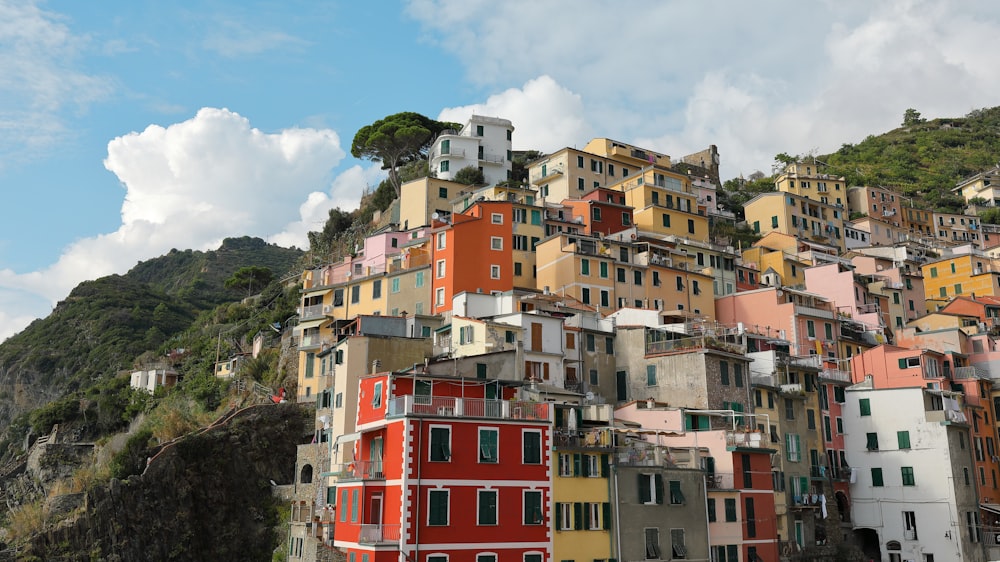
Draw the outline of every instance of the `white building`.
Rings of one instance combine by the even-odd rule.
[[[433,175],[440,179],[453,180],[456,173],[463,168],[471,166],[481,170],[488,185],[493,185],[511,178],[512,141],[513,125],[509,120],[498,118],[473,115],[460,131],[446,131],[439,135],[431,147],[429,154],[429,166]]]
[[[131,373],[130,386],[133,388],[146,390],[152,395],[159,386],[170,387],[177,383],[178,375],[175,371],[164,369],[150,369],[152,370],[135,371]]]
[[[980,562],[986,560],[973,472],[972,446],[966,421],[954,392],[917,387],[909,388],[875,389],[866,381],[847,388],[844,423],[847,460],[854,470],[851,480],[852,523],[867,556],[887,562],[930,561]],[[881,556],[875,557],[875,548]]]

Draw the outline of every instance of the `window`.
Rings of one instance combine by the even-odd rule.
[[[476,136],[480,137],[484,136],[484,126],[482,125],[477,125],[476,128]]]
[[[398,293],[400,289],[400,280],[397,276],[391,280],[391,289],[390,289],[392,293]]]
[[[351,288],[351,304],[355,304],[360,302],[360,285],[356,285]]]
[[[671,225],[671,218],[669,214],[665,213],[662,216],[662,225],[665,227],[670,227]]]
[[[476,554],[476,562],[497,562],[497,555],[492,553],[486,553],[482,554]],[[430,562],[430,560],[427,561]]]
[[[590,383],[593,387],[599,384],[599,375],[597,369],[590,369],[589,374],[590,379]]]
[[[870,400],[866,398],[859,399],[859,410],[861,416],[871,416]]]
[[[450,163],[447,159],[440,162],[439,169],[440,172],[448,172],[450,169]],[[444,192],[444,198],[447,194],[446,188],[441,188]]]
[[[491,250],[503,250],[503,237],[491,237]]]
[[[581,259],[581,274],[584,275],[588,275],[589,277],[590,271],[590,261],[587,259]]]
[[[341,489],[340,505],[337,507],[340,512],[340,522],[346,522],[346,519],[348,511],[347,507],[349,502],[348,501],[348,489]]]
[[[590,289],[586,287],[581,288],[581,301],[585,304],[590,304],[591,300]]]
[[[382,290],[382,284],[381,280],[374,280],[372,287],[372,298],[377,299],[381,298]]]
[[[524,517],[523,523],[526,525],[539,525],[543,523],[542,500],[542,491],[526,490],[523,493]]]
[[[736,498],[727,498],[724,500],[725,514],[725,520],[728,522],[733,522],[737,521]]]
[[[901,467],[902,485],[905,486],[915,486],[915,480],[913,467],[905,467]]]
[[[601,221],[602,219],[601,208],[595,206],[592,210],[592,216],[594,221]]]
[[[572,529],[571,510],[571,503],[557,503],[555,511],[556,525],[556,530],[568,530]]]
[[[351,491],[351,510],[350,521],[355,524],[358,520],[359,491],[357,488],[356,488]]]
[[[865,434],[867,440],[866,444],[866,448],[871,451],[876,451],[879,449],[878,440],[878,434],[874,432]]]
[[[445,277],[446,271],[446,261],[442,259],[437,261],[436,266],[436,272],[437,278],[441,278]]]
[[[498,525],[497,510],[497,490],[478,490],[478,510],[477,525]]]
[[[692,234],[695,233],[695,224],[693,219],[688,219],[687,222],[688,228],[688,232]]]
[[[635,270],[634,273],[634,284],[637,286],[641,286],[643,283],[643,272],[640,270]]]
[[[501,272],[500,265],[490,265],[490,273],[491,279],[501,279]]]
[[[659,532],[658,528],[644,528],[645,546],[645,559],[650,560],[656,560],[661,558],[659,543]]]
[[[646,370],[647,380],[646,382],[647,386],[657,386],[656,373],[656,365],[647,365]]]
[[[875,487],[880,487],[884,486],[883,475],[882,469],[878,467],[871,468],[872,486]]]
[[[630,226],[631,224],[631,217],[630,213],[626,212],[622,212],[622,218],[621,222],[623,226]]]
[[[790,420],[795,419],[794,412],[794,400],[786,398],[784,401],[785,419]]]
[[[733,365],[734,369],[734,381],[736,387],[744,387],[743,376],[743,365],[740,363],[736,363]]]
[[[570,454],[564,453],[560,453],[558,456],[558,467],[559,475],[563,477],[570,477],[574,476],[574,467],[573,458]]]
[[[445,290],[443,287],[435,289],[435,302],[436,306],[444,306],[445,302]]]
[[[840,386],[834,386],[834,401],[838,403],[845,403],[845,392],[844,387]]]
[[[716,498],[707,498],[707,513],[709,522],[716,522],[717,518],[716,509]]]
[[[662,475],[658,474],[638,474],[639,498],[639,503],[644,505],[663,504],[663,486]]]
[[[898,431],[897,433],[898,445],[899,449],[910,449],[910,439],[908,431]]]
[[[969,535],[969,540],[974,543],[980,542],[981,538],[981,531],[979,523],[979,516],[978,512],[972,511],[966,512],[967,527]]]
[[[446,427],[431,427],[430,432],[430,453],[429,460],[432,462],[448,462],[450,459],[450,445],[451,435],[450,428]]]
[[[615,343],[614,337],[605,337],[605,354],[613,355],[615,352],[614,341]]]
[[[584,157],[582,156],[577,156],[577,164],[578,168],[583,168],[584,166]]]
[[[415,273],[415,288],[419,288],[423,287],[424,283],[424,271],[420,271]]]
[[[807,335],[811,338],[815,338],[816,334],[814,321],[810,320],[807,320]]]
[[[727,386],[730,384],[729,371],[729,363],[725,361],[720,361],[719,365],[720,369],[720,379],[722,385]]]
[[[671,542],[673,559],[682,559],[686,558],[686,554],[685,533],[684,529],[670,529],[671,538]]]
[[[449,491],[440,489],[432,489],[428,491],[428,525],[448,525],[449,515]]]
[[[529,431],[524,431],[522,435],[523,445],[523,456],[522,460],[523,464],[541,464],[541,432],[531,430]]]
[[[676,480],[671,480],[669,483],[669,490],[670,504],[675,505],[681,505],[685,503],[685,498],[681,489],[681,482]]]
[[[756,527],[755,510],[754,499],[749,497],[745,499],[745,513],[747,536],[752,538],[756,536]]]
[[[797,462],[801,461],[800,435],[792,433],[786,433],[785,437],[786,445],[786,459],[792,462]]]
[[[491,220],[492,224],[495,224],[500,225],[504,224],[504,217],[502,213],[492,213],[491,216]]]
[[[498,463],[498,428],[479,428],[479,463]]]
[[[446,232],[439,232],[436,236],[436,249],[440,250],[446,248]]]
[[[383,390],[383,382],[376,382],[374,386],[372,402],[372,408],[377,409],[381,407],[382,398]]]
[[[915,518],[915,512],[911,511],[903,511],[904,527],[904,540],[917,540],[917,532]]]
[[[596,349],[596,342],[594,334],[586,334],[585,345],[586,343],[586,351],[590,352],[594,352]]]

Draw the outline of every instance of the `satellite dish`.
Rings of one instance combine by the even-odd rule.
[[[587,400],[593,400],[595,396],[593,392],[592,391],[588,391],[585,396]]]
[[[431,218],[435,220],[438,220],[440,217],[439,213],[435,212],[433,214],[432,212]]]

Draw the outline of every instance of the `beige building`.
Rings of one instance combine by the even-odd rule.
[[[780,192],[793,194],[828,205],[838,205],[843,209],[847,202],[847,191],[845,178],[819,172],[824,165],[813,162],[798,162],[786,166],[785,170],[776,178],[775,183],[776,189]]]
[[[755,232],[763,234],[776,231],[833,247],[841,252],[845,250],[844,231],[844,209],[836,206],[807,197],[778,191],[760,194],[749,201],[744,207],[746,222]]]

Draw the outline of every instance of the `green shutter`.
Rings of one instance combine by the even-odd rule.
[[[584,503],[583,506],[584,517],[583,518],[583,530],[591,530],[590,509],[590,503]]]
[[[562,504],[557,503],[555,513],[555,529],[558,530],[562,529],[562,511],[560,508]]]
[[[582,476],[586,477],[590,477],[590,469],[589,454],[583,458],[582,467]]]
[[[901,449],[909,449],[910,445],[909,432],[907,431],[897,431],[898,447]]]
[[[609,474],[609,454],[601,454],[601,477],[607,478]]]
[[[898,367],[901,369],[906,369],[907,367],[906,360],[905,358],[902,358],[898,359]]]
[[[602,521],[604,530],[610,530],[611,526],[611,514],[610,503],[606,502],[602,502]]]
[[[582,461],[581,454],[577,453],[573,453],[573,476],[581,476],[581,467]]]
[[[574,524],[573,528],[580,531],[583,527],[583,504],[578,502],[574,503]]]
[[[639,503],[642,504],[651,503],[652,499],[650,485],[648,475],[638,474]]]
[[[716,498],[708,498],[707,502],[707,506],[708,522],[716,522]]]
[[[664,504],[664,489],[662,475],[657,473],[654,477],[655,491],[656,495],[655,499],[657,504]]]

